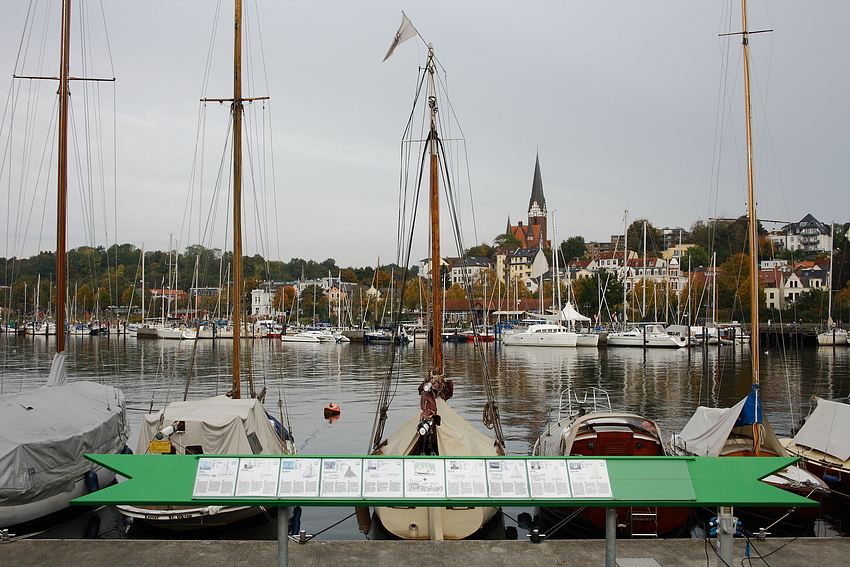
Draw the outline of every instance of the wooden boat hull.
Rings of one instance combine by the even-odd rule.
[[[491,507],[452,508],[398,507],[383,507],[374,509],[372,526],[368,536],[373,539],[397,539],[430,540],[432,529],[442,532],[442,539],[455,540],[471,538],[476,539],[504,539],[504,525],[501,510]]]
[[[126,516],[146,523],[159,529],[181,532],[225,526],[254,517],[267,512],[265,507],[249,506],[217,506],[195,507],[155,507],[139,508],[125,505],[118,507],[119,511]]]
[[[687,529],[691,511],[690,507],[616,507],[617,538],[666,537],[680,537]],[[578,512],[580,508],[555,507],[537,509],[540,519],[542,533],[575,513],[575,518],[566,523],[560,531],[569,536],[581,538],[593,538],[605,536],[606,509],[602,507],[586,508]]]

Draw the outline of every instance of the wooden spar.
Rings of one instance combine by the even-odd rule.
[[[241,19],[242,5],[241,0],[235,0],[234,33],[234,91],[232,103],[233,127],[233,261],[234,268],[233,289],[234,308],[233,313],[233,351],[232,374],[232,398],[237,399],[241,398],[240,356],[241,313],[243,290],[241,203],[242,193],[242,121],[243,109],[241,75]]]
[[[436,125],[437,102],[434,81],[434,59],[433,48],[430,44],[427,66],[429,88],[430,126],[429,141],[430,163],[430,199],[431,269],[432,301],[431,333],[432,337],[432,364],[431,379],[440,379],[444,375],[442,341],[442,295],[440,239],[439,204],[439,176],[438,137]]]
[[[750,93],[749,54],[747,15],[747,9],[746,0],[742,0],[742,33],[745,106],[746,114],[748,204],[749,230],[750,272],[750,282],[751,335],[750,348],[752,363],[753,385],[755,390],[760,384],[759,314],[758,277],[758,222],[755,209],[754,186],[751,102]],[[760,437],[760,429],[761,425],[758,419],[760,400],[759,392],[756,392],[753,431],[753,450],[755,455],[759,457]]]
[[[66,258],[67,202],[68,134],[67,136],[69,92],[68,84],[69,80],[70,24],[71,11],[70,0],[64,0],[62,10],[61,59],[59,97],[58,154],[57,226],[56,269],[57,277],[56,353],[62,353],[65,349],[65,333],[67,273]]]
[[[753,384],[759,385],[760,366],[759,361],[759,344],[758,265],[758,223],[755,209],[754,186],[754,176],[750,87],[749,53],[746,0],[742,0],[743,54],[747,142],[748,204],[750,253],[750,288],[751,296],[750,300],[751,316],[751,349],[753,361]]]

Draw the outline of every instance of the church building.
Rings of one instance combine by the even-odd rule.
[[[508,221],[507,233],[511,234],[520,240],[523,244],[523,248],[551,248],[551,243],[547,237],[547,212],[539,163],[539,154],[536,160],[528,212],[528,224],[524,225],[521,221],[512,227],[509,216]]]

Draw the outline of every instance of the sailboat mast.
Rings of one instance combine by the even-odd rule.
[[[241,74],[241,52],[242,34],[241,22],[242,4],[241,0],[235,0],[234,29],[234,90],[232,103],[233,127],[233,262],[234,269],[233,286],[233,331],[232,398],[237,399],[241,398],[240,362],[241,302],[243,293],[242,242],[242,216],[241,211],[242,189],[242,124],[243,108]]]
[[[59,95],[58,156],[57,226],[56,268],[57,279],[56,352],[61,354],[65,349],[65,333],[67,270],[66,262],[67,200],[68,138],[67,134],[69,93],[69,65],[71,0],[64,0],[62,10],[61,56]]]
[[[759,307],[758,284],[758,222],[755,209],[754,186],[754,175],[752,133],[752,114],[750,90],[749,45],[748,41],[747,8],[746,0],[742,0],[742,32],[745,102],[746,116],[748,203],[750,259],[750,298],[751,320],[751,343],[753,384],[758,386],[760,376],[759,349]]]
[[[436,123],[437,104],[434,80],[435,67],[433,47],[430,43],[427,65],[429,91],[428,102],[430,113],[429,151],[430,155],[430,192],[431,256],[432,312],[431,326],[432,330],[432,378],[437,379],[441,378],[444,373],[441,330],[443,318],[440,243],[439,202],[439,180],[438,137]]]

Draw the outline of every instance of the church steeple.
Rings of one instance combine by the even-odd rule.
[[[546,217],[547,213],[545,199],[543,192],[542,176],[541,175],[539,161],[539,153],[536,160],[531,194],[528,212],[529,218],[539,216]]]
[[[547,211],[545,199],[543,192],[543,186],[538,153],[536,160],[528,212],[528,223],[529,227],[526,246],[531,247],[547,248],[551,245],[547,239]]]

